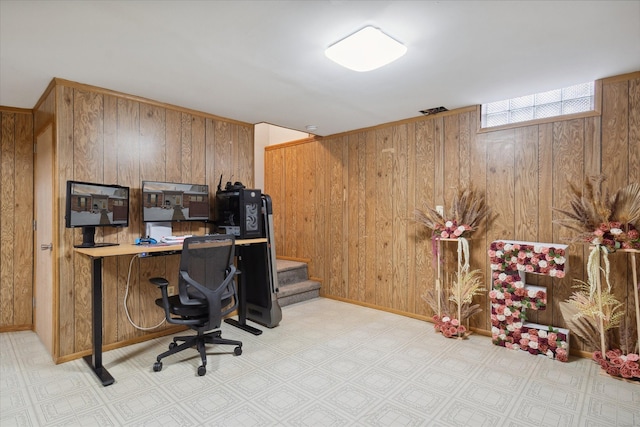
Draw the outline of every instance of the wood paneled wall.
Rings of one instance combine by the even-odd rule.
[[[33,247],[33,167],[34,163],[33,146],[33,116],[30,110],[0,108],[1,133],[0,138],[0,328],[5,331],[31,329],[33,320],[32,297],[33,267],[32,259]]]
[[[254,154],[253,125],[221,118],[115,92],[59,79],[55,79],[49,90],[34,111],[34,116],[43,123],[53,114],[57,144],[55,149],[57,201],[56,218],[58,241],[55,249],[58,259],[55,295],[59,298],[53,311],[58,324],[56,361],[64,361],[87,352],[91,346],[90,260],[73,252],[73,245],[82,241],[80,230],[64,228],[65,185],[70,179],[130,186],[129,228],[97,228],[96,240],[129,244],[146,232],[141,217],[141,181],[148,180],[209,184],[212,201],[221,173],[227,181],[231,178],[253,186]],[[128,308],[133,321],[143,327],[155,326],[165,315],[154,303],[159,291],[147,281],[151,276],[164,276],[176,283],[179,256],[136,259],[131,263],[131,256],[104,258],[103,280],[104,320],[104,343],[108,348],[147,338],[149,333],[135,329],[129,322],[123,304],[131,264],[131,271],[128,293]],[[203,222],[173,224],[173,234],[194,234],[209,231]],[[167,330],[166,325],[155,331]]]
[[[265,156],[265,191],[273,198],[277,251],[279,256],[310,259],[310,275],[322,280],[322,295],[424,318],[433,314],[420,296],[435,283],[429,232],[413,221],[414,209],[443,204],[449,212],[455,188],[472,186],[483,192],[497,219],[476,233],[471,241],[471,265],[484,271],[485,286],[490,289],[487,250],[490,242],[498,238],[561,243],[571,234],[551,222],[559,217],[552,208],[568,208],[568,184],[582,185],[586,176],[603,172],[607,177],[606,186],[613,191],[631,182],[640,182],[640,73],[602,80],[601,114],[492,131],[478,132],[479,110],[474,107],[333,136],[268,147]],[[557,304],[571,296],[574,279],[584,280],[587,247],[572,244],[569,253],[570,273],[564,279],[532,278],[532,282],[547,286],[550,302],[547,310],[529,314],[532,321],[559,326],[566,326]],[[626,255],[612,255],[612,278],[619,298],[626,301],[631,312],[633,299],[629,262]],[[472,319],[472,326],[487,333],[491,330],[487,297],[479,297],[483,312]],[[582,343],[574,340],[573,349],[583,350]]]

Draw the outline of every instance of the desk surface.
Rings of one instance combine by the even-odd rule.
[[[181,251],[183,246],[182,243],[169,245],[164,244],[146,245],[124,244],[113,246],[107,246],[87,248],[74,248],[75,252],[83,254],[94,258],[111,256],[132,255],[144,253],[172,251]],[[255,239],[235,239],[235,245],[247,245],[267,242],[267,238],[257,238]]]

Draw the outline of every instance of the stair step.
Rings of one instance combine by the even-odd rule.
[[[286,285],[291,283],[295,283],[309,279],[308,278],[308,269],[306,263],[286,260],[277,260],[278,282],[280,286]]]
[[[278,302],[281,307],[310,299],[318,297],[321,285],[319,282],[308,279],[308,268],[307,263],[287,260],[277,259],[276,264],[278,275]]]
[[[319,297],[319,290],[321,286],[319,282],[308,280],[305,281],[294,283],[279,287],[278,298],[278,302],[281,307],[295,303]]]

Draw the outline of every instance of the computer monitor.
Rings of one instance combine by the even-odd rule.
[[[95,243],[95,227],[126,227],[129,223],[129,197],[130,191],[129,187],[69,180],[67,181],[65,219],[65,227],[70,228],[82,227],[83,243],[74,247],[88,247],[118,245],[116,243]]]
[[[198,184],[178,183],[154,181],[142,181],[142,222],[153,222],[157,223],[170,222],[195,221],[208,222],[210,217],[209,196],[209,190],[208,185]]]

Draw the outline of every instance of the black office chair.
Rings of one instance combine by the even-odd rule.
[[[202,359],[202,365],[198,367],[198,375],[205,376],[207,360],[205,344],[214,344],[235,345],[234,354],[239,356],[242,352],[242,342],[222,338],[219,328],[224,317],[231,313],[237,308],[238,300],[234,281],[236,270],[233,262],[234,258],[235,239],[233,235],[214,235],[208,236],[189,237],[184,240],[179,272],[178,295],[168,296],[168,280],[158,277],[148,280],[160,288],[163,297],[156,300],[156,304],[164,309],[167,321],[173,324],[186,325],[197,332],[197,335],[174,337],[167,351],[158,356],[153,368],[157,372],[162,369],[161,359],[191,347],[196,347]],[[179,340],[184,342],[178,345]]]

